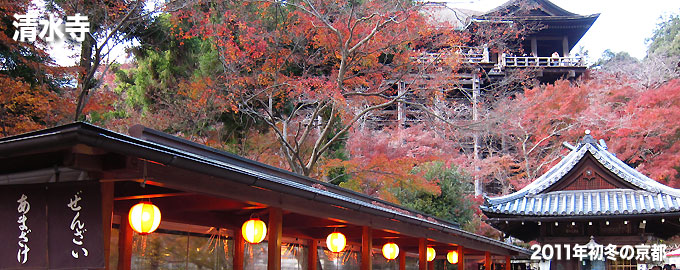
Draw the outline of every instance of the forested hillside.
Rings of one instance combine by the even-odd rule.
[[[87,7],[88,0],[46,1],[56,12],[89,12],[95,26],[93,36],[83,43],[78,67],[62,67],[45,52],[45,44],[13,41],[12,15],[32,9],[30,1],[5,1],[0,7],[3,19],[0,23],[0,132],[3,137],[74,121],[85,121],[124,133],[129,126],[140,123],[165,132],[393,202],[460,223],[468,230],[494,235],[477,207],[484,199],[473,194],[473,179],[482,179],[489,193],[507,193],[521,188],[546,171],[568,152],[561,143],[577,144],[587,128],[598,139],[603,138],[616,156],[659,182],[680,189],[680,24],[677,16],[668,17],[652,35],[647,58],[640,60],[621,53],[608,52],[579,80],[540,85],[528,79],[508,87],[519,87],[520,91],[501,91],[483,103],[480,119],[455,118],[470,101],[450,100],[442,91],[455,75],[457,65],[454,48],[469,37],[447,25],[436,25],[420,11],[421,5],[406,1],[194,1],[149,8],[144,1]],[[394,122],[376,127],[370,124],[377,112],[401,105],[423,111],[417,124],[404,125]],[[108,45],[130,44],[131,63],[107,62]],[[482,160],[475,160],[464,138],[472,131],[481,134]],[[447,57],[439,59],[439,68],[418,59],[425,48],[436,48]],[[396,85],[399,81],[412,82],[401,88]]]

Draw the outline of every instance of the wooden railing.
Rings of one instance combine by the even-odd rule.
[[[477,50],[470,49],[468,50],[459,50],[455,52],[458,56],[458,61],[465,63],[495,64],[498,68],[502,69],[506,67],[586,67],[585,60],[581,57],[544,57],[522,56],[510,56],[500,55],[497,62],[491,62],[487,53]],[[440,53],[434,53],[426,52],[413,59],[422,64],[428,63],[430,64],[440,62],[444,56]]]
[[[585,66],[585,64],[582,57],[543,57],[523,56],[519,57],[513,56],[506,56],[501,59],[500,67],[505,67],[580,67]]]
[[[474,63],[489,63],[490,61],[489,56],[489,52],[488,48],[484,47],[470,47],[460,46],[456,48],[456,52],[459,56],[461,62]]]
[[[458,55],[458,60],[462,62],[471,63],[489,63],[488,55],[485,56],[484,52],[472,51],[464,52],[459,50],[455,53]],[[437,53],[425,52],[414,58],[420,63],[435,63],[440,61],[446,56],[441,53]]]

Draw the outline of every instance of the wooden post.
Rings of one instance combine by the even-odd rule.
[[[232,231],[234,231],[234,255],[232,263],[233,263],[233,270],[243,270],[244,268],[245,245],[245,241],[241,232],[240,228],[236,228]]]
[[[505,256],[505,270],[511,270],[511,260],[510,256]]]
[[[485,270],[491,270],[491,258],[490,253],[491,252],[487,251],[485,253],[485,260],[484,262]]]
[[[273,208],[269,208],[269,212],[268,237],[268,255],[267,270],[281,270],[281,248],[282,240],[281,242],[282,234],[282,210],[279,208]]]
[[[419,270],[427,270],[427,254],[426,249],[427,251],[426,243],[426,239],[424,238],[420,238],[419,241],[419,252],[418,250],[419,258]]]
[[[317,270],[318,253],[318,244],[316,239],[310,239],[308,243],[308,265],[307,270]]]
[[[397,107],[397,121],[399,128],[400,129],[404,127],[406,117],[405,106],[402,102],[398,102]],[[404,82],[399,80],[397,84],[398,88],[398,95],[401,96],[403,95],[406,87]]]
[[[481,93],[480,90],[480,75],[477,71],[473,72],[472,85],[472,115],[473,123],[477,123],[479,119],[479,101]],[[473,139],[473,159],[476,164],[480,164],[480,160],[481,156],[480,151],[481,145],[479,132],[476,129],[472,131]],[[479,174],[475,174],[474,179],[474,191],[475,196],[482,195],[483,191],[482,181],[479,176]],[[475,165],[474,171],[476,172],[481,170],[480,165]]]
[[[459,244],[457,249],[458,255],[458,270],[464,270],[465,268],[465,262],[464,251],[464,247],[460,245]]]
[[[366,226],[362,226],[362,239],[361,262],[361,266],[360,270],[372,270],[372,229]]]
[[[129,223],[127,216],[122,216],[121,219],[119,232],[118,247],[119,254],[118,261],[118,270],[130,270],[131,268],[132,247],[133,231]]]
[[[110,269],[110,256],[111,242],[112,220],[113,213],[114,193],[114,182],[107,182],[105,183],[100,183],[100,189],[102,201],[102,233],[104,248],[105,269],[108,270]]]
[[[406,253],[405,251],[401,251],[399,254],[399,270],[405,270],[406,268]]]
[[[562,41],[563,49],[563,57],[569,57],[569,45],[568,36],[564,36]]]
[[[534,38],[531,38],[531,52],[533,57],[538,57],[537,50],[537,40],[534,36]]]
[[[433,261],[429,261],[427,262],[427,266],[428,270],[434,270],[434,266],[435,262],[433,259]]]

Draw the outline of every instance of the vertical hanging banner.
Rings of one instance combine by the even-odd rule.
[[[46,207],[46,194],[45,185],[12,185],[10,186],[0,186],[0,269],[46,269],[48,265],[47,240],[47,233],[48,229]]]
[[[50,185],[48,194],[49,248],[49,263],[50,269],[89,269],[104,268],[104,254],[102,234],[102,216],[100,183],[96,182],[70,182]]]

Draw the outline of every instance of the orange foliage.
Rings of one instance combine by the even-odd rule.
[[[52,126],[64,121],[64,116],[70,104],[53,92],[37,89],[33,89],[26,83],[20,80],[8,77],[4,75],[0,75],[0,111],[0,130],[2,136],[8,136],[27,132]]]
[[[414,173],[414,168],[429,161],[438,160],[445,160],[449,153],[445,141],[432,131],[428,131],[422,127],[413,127],[409,128],[377,131],[364,129],[355,131],[350,135],[347,146],[350,153],[351,159],[347,160],[333,159],[326,162],[322,169],[327,175],[330,169],[342,166],[351,178],[348,182],[340,185],[369,195],[378,197],[388,201],[397,203],[397,200],[391,192],[393,188],[405,188],[411,190],[421,190],[428,193],[436,194],[440,193],[436,179],[429,181],[423,177],[422,173]]]

